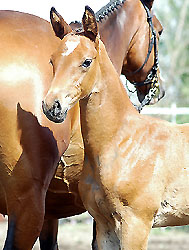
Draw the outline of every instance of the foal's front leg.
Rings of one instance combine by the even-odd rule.
[[[127,214],[123,216],[122,217],[120,225],[120,233],[119,235],[121,247],[122,250],[147,250],[148,240],[149,235],[152,225],[152,220],[148,219],[147,218],[146,214],[138,214],[133,212],[132,209],[128,209]]]
[[[25,184],[25,189],[19,191],[18,188],[15,193],[14,191],[18,186],[11,185],[9,190],[11,191],[6,190],[7,201],[8,223],[8,229],[7,236],[4,247],[4,250],[27,250],[32,249],[35,242],[40,233],[42,226],[44,218],[44,213],[45,195],[46,193],[37,185],[32,185],[27,189]],[[24,190],[23,196],[20,192]]]
[[[152,226],[153,216],[150,216],[144,212],[142,214],[141,210],[140,213],[136,212],[133,208],[128,207],[121,210],[123,211],[118,210],[113,213],[110,221],[105,218],[99,217],[99,216],[95,218],[97,223],[97,239],[98,249],[101,250],[147,250],[148,239],[150,231]]]
[[[115,232],[115,228],[114,228],[110,225],[108,225],[109,221],[99,220],[100,221],[96,223],[97,227],[97,236],[96,234],[98,248],[96,249],[101,250],[119,250],[120,248],[120,241],[117,236]],[[106,223],[101,223],[104,221]]]

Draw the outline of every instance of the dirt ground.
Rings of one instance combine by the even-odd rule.
[[[60,223],[59,230],[58,240],[59,244],[59,250],[90,250],[92,246],[90,246],[92,238],[92,219],[87,220],[87,222],[83,223],[76,223],[75,218],[68,223]],[[149,243],[148,250],[189,250],[189,234],[185,233],[177,232],[173,231],[169,232],[165,232],[165,230],[160,230],[153,229],[150,238]],[[4,241],[6,236],[7,226],[7,221],[3,220],[5,221],[0,222],[0,249],[3,249]],[[33,249],[34,250],[39,250],[39,244],[37,241]]]

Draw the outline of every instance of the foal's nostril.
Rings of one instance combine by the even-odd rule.
[[[66,118],[68,110],[68,108],[66,108],[63,110],[61,105],[59,101],[60,100],[55,100],[52,106],[51,107],[50,109],[48,106],[48,104],[47,106],[43,100],[42,105],[43,111],[46,116],[49,120],[54,122],[57,123],[62,123]]]
[[[60,104],[59,100],[55,100],[55,101],[52,108],[52,112],[54,116],[57,116],[61,114],[62,110],[61,104]]]

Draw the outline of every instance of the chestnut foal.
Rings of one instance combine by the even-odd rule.
[[[43,103],[43,109],[46,116],[52,121],[60,123],[65,120],[68,110],[80,101],[82,135],[84,140],[85,152],[85,161],[79,185],[79,190],[84,206],[94,218],[97,224],[97,240],[99,249],[106,249],[143,250],[147,249],[148,238],[151,227],[172,226],[189,224],[189,197],[188,193],[189,183],[189,159],[188,155],[189,147],[189,125],[176,125],[157,119],[139,114],[132,105],[108,56],[104,46],[98,35],[98,26],[93,11],[87,6],[83,18],[84,32],[67,34],[63,39],[59,48],[53,55],[54,78],[51,86]]]
[[[157,56],[159,35],[162,31],[162,27],[156,16],[151,13],[153,1],[150,1],[149,9],[145,6],[149,1],[132,0],[128,1],[122,0],[115,0],[109,2],[106,6],[102,7],[96,14],[99,24],[99,33],[106,47],[109,56],[118,74],[123,73],[136,87],[138,96],[141,101],[140,107],[149,102],[156,102],[163,97],[164,92],[159,75]],[[82,170],[83,162],[83,146],[80,131],[80,126],[75,118],[75,124],[72,128],[70,145],[62,157],[63,161],[59,165],[56,175],[52,180],[46,196],[46,218],[51,218],[54,220],[45,220],[42,232],[40,236],[41,248],[47,250],[47,245],[51,249],[49,242],[56,245],[57,222],[56,218],[60,218],[75,215],[83,212],[84,208],[81,202],[78,192],[78,181]],[[66,33],[70,32],[70,26],[66,24],[61,15],[52,7],[50,16],[51,18],[51,23],[57,37],[62,39]],[[75,23],[71,23],[71,27],[76,30],[81,29],[81,24]],[[149,94],[149,90],[155,91],[156,95],[151,99]],[[50,62],[53,64],[53,60]]]

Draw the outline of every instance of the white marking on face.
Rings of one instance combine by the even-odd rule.
[[[61,54],[63,55],[61,56],[68,56],[69,55],[75,50],[79,43],[79,41],[66,41],[66,43],[67,49],[66,47],[67,50]]]

